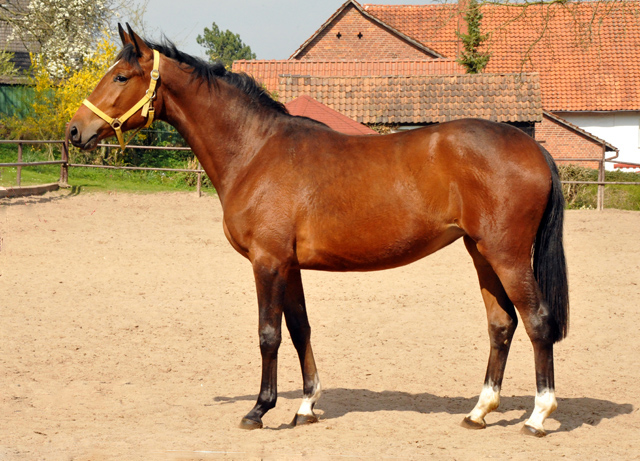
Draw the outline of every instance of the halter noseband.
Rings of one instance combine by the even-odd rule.
[[[114,129],[119,143],[123,152],[126,145],[141,129],[149,127],[154,119],[154,112],[153,101],[156,97],[156,86],[160,76],[159,69],[159,52],[153,49],[153,69],[150,73],[151,78],[149,88],[141,99],[132,108],[119,118],[112,118],[99,109],[93,104],[86,99],[83,102],[92,112],[104,120]],[[125,143],[121,126],[142,107],[141,116],[147,118],[146,124],[135,131]]]

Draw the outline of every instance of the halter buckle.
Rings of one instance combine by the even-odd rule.
[[[123,123],[119,119],[115,118],[111,123],[111,127],[115,130],[116,130],[120,129]]]
[[[157,81],[159,78],[160,77],[159,70],[155,69],[154,69],[150,72],[150,76],[152,80]]]

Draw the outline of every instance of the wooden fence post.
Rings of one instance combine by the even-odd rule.
[[[66,140],[62,143],[61,152],[61,159],[64,163],[61,164],[60,179],[60,186],[64,187],[68,187],[68,182],[69,160],[69,151],[68,140],[64,139]]]
[[[202,175],[201,171],[199,171],[197,174],[197,189],[198,197],[201,197],[202,195],[201,189],[202,185]],[[203,170],[202,169],[202,167],[199,161],[198,162],[197,166],[198,170]]]
[[[21,171],[22,167],[18,165],[16,169],[16,178],[17,186],[20,187],[21,185]],[[23,159],[23,150],[22,143],[18,143],[18,163],[22,163]]]
[[[601,212],[604,208],[604,192],[605,188],[604,184],[598,184],[597,201],[597,209]],[[603,183],[605,179],[605,165],[604,160],[599,161],[598,178],[598,182]]]

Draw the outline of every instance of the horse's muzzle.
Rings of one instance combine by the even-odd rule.
[[[96,148],[98,143],[98,135],[96,132],[83,134],[76,124],[69,125],[69,128],[67,134],[67,138],[74,146],[83,150],[92,150]]]

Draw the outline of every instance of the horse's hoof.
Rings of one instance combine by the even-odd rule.
[[[306,425],[318,422],[318,418],[314,415],[304,415],[296,414],[291,424],[292,426],[305,425]]]
[[[521,430],[521,433],[525,435],[532,436],[539,438],[545,437],[547,435],[546,431],[535,428],[529,425],[525,424]]]
[[[254,420],[247,417],[243,418],[239,426],[242,429],[250,430],[259,429],[263,428],[263,424],[261,420]]]
[[[481,422],[477,422],[472,420],[467,416],[468,417],[465,417],[461,423],[461,426],[465,428],[475,430],[484,429],[486,428],[486,424],[484,420],[484,418]]]

